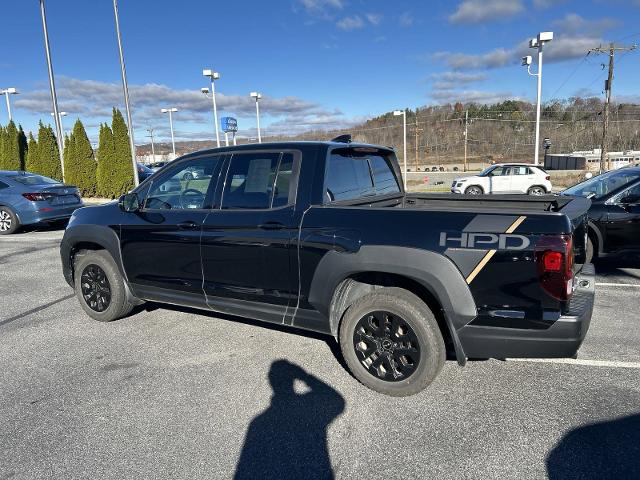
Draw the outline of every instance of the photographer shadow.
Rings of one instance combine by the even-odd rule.
[[[588,425],[574,429],[566,435],[562,439],[549,454],[546,460],[548,477],[552,480],[568,479],[595,480],[640,478],[640,413],[610,421]]]
[[[273,392],[269,407],[252,421],[248,428],[243,447],[236,469],[235,479],[240,480],[249,479],[330,478],[334,476],[329,456],[327,442],[327,428],[344,410],[345,400],[336,390],[301,368],[285,360],[279,360],[272,363],[268,376]],[[296,380],[305,385],[304,392],[297,392],[294,387]]]

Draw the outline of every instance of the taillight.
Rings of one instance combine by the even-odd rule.
[[[45,201],[55,197],[57,195],[56,194],[48,192],[38,192],[34,193],[24,193],[21,195],[30,201]]]
[[[545,178],[545,180],[549,181],[550,180],[550,176],[548,174]]]
[[[557,236],[541,236],[537,242],[535,248],[535,254],[538,276],[541,286],[548,294],[557,299],[562,300],[568,300],[572,294],[573,278],[573,260],[572,235],[559,235]]]

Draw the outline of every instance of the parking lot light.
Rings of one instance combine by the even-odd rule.
[[[174,159],[176,155],[175,142],[173,124],[172,117],[172,113],[176,112],[179,110],[177,108],[173,107],[171,108],[163,108],[161,109],[161,113],[168,113],[169,115],[169,119],[171,135],[172,143],[172,149],[174,157]]]
[[[250,97],[255,99],[256,109],[257,129],[258,139],[258,143],[261,143],[261,137],[260,120],[259,101],[262,97],[262,94],[258,92],[250,92]]]
[[[215,87],[215,80],[220,79],[220,73],[216,72],[211,69],[203,69],[203,76],[210,78],[212,99],[213,106],[214,124],[216,136],[216,141],[217,147],[220,147],[220,141],[218,121],[216,100]],[[202,92],[207,94],[210,92],[204,92],[204,89],[201,89]]]
[[[65,139],[65,133],[61,117],[66,116],[67,116],[67,112],[63,111],[61,111],[60,113],[59,111],[60,123],[60,127],[62,135],[62,140],[64,143]],[[51,116],[54,117],[56,113],[52,112],[51,112]]]
[[[11,87],[4,89],[0,89],[0,94],[5,95],[6,102],[9,122],[10,121],[12,121],[12,115],[9,95],[13,94],[17,94],[19,93],[15,87]]]
[[[534,164],[539,165],[540,129],[541,97],[542,77],[543,51],[543,46],[547,43],[553,40],[553,32],[540,32],[537,37],[530,40],[529,47],[538,51],[538,68],[537,73],[532,73],[531,70],[532,57],[528,56],[522,57],[522,65],[527,67],[529,75],[537,77],[537,95],[536,118],[535,144],[534,155]]]
[[[405,191],[407,186],[407,129],[406,114],[406,110],[397,110],[393,112],[393,116],[398,116],[403,115],[403,159],[404,181],[404,185]]]

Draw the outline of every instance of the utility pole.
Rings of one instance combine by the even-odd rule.
[[[417,111],[416,113],[415,134],[415,171],[417,172],[419,168],[419,132],[423,132],[423,129],[418,128],[417,115]]]
[[[610,43],[608,47],[604,47],[600,46],[596,48],[590,49],[590,52],[609,55],[608,73],[608,77],[605,83],[605,102],[603,116],[603,130],[601,146],[600,173],[602,173],[605,169],[605,161],[607,153],[607,140],[609,117],[610,102],[611,98],[614,69],[614,65],[615,53],[619,51],[631,51],[636,49],[638,45],[624,46],[616,46],[614,43]],[[607,171],[611,168],[610,158],[607,164]]]
[[[151,141],[152,157],[152,163],[155,163],[156,159],[155,158],[155,154],[154,137],[154,133],[153,135],[154,129],[150,127],[146,130],[149,132],[148,138],[149,136]]]
[[[464,165],[463,170],[465,173],[468,169],[467,145],[468,143],[468,110],[465,110],[465,118],[464,123],[465,127],[464,134]]]

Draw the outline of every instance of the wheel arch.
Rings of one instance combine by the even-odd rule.
[[[595,244],[596,250],[595,250],[598,255],[602,255],[604,252],[604,238],[602,233],[599,227],[591,220],[589,220],[587,225],[588,227],[588,235],[595,239]]]
[[[456,331],[463,327],[477,316],[476,306],[468,286],[458,269],[449,259],[435,252],[405,247],[379,246],[364,246],[356,253],[347,254],[331,251],[321,261],[314,275],[309,296],[309,302],[329,319],[331,332],[337,336],[339,323],[348,307],[359,298],[376,288],[388,286],[397,286],[407,289],[423,300],[432,310],[438,320],[443,336],[450,341],[458,361],[462,365],[467,361]]]

